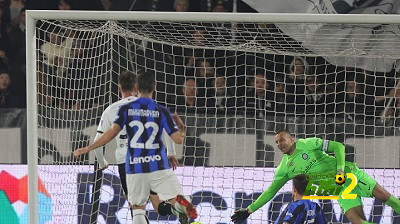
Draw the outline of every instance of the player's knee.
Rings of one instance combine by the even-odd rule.
[[[158,214],[163,216],[172,215],[171,206],[171,204],[164,201],[162,202],[158,205]]]

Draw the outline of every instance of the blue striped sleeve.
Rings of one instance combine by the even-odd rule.
[[[114,123],[118,125],[122,128],[123,128],[127,121],[127,111],[129,107],[128,104],[124,104],[126,105],[121,106],[118,111],[117,114],[117,116],[114,122]]]
[[[166,108],[159,105],[159,109],[161,113],[161,122],[164,128],[168,134],[168,135],[172,135],[174,133],[178,131],[178,128],[176,124],[172,118],[171,114],[170,113]]]
[[[294,223],[298,221],[296,220],[301,220],[305,217],[303,217],[303,212],[305,208],[305,205],[301,203],[297,204],[299,203],[293,202],[295,203],[291,203],[287,206],[289,206],[288,211],[286,214],[286,215],[283,220],[284,221],[286,221],[290,223]]]

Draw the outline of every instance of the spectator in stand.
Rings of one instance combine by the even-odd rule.
[[[377,116],[381,116],[383,117],[391,115],[383,113],[390,113],[390,109],[385,111],[385,107],[394,108],[395,104],[395,100],[397,96],[400,96],[400,89],[397,85],[399,79],[395,77],[390,78],[388,74],[384,74],[377,72],[370,71],[366,70],[362,70],[361,74],[364,76],[365,84],[364,94],[366,95],[367,102],[369,106],[365,108],[365,114],[370,116],[368,118],[372,120]],[[388,105],[390,101],[392,104]]]
[[[91,65],[91,59],[85,57],[85,55],[90,54],[86,48],[88,42],[77,39],[75,39],[72,44],[68,60],[63,60],[69,64],[63,65],[65,67],[63,77],[67,77],[68,82],[63,82],[63,88],[66,89],[65,97],[66,101],[65,100],[61,107],[66,108],[81,109],[94,108],[98,107],[99,103],[98,100],[101,100],[102,98],[101,94],[97,94],[103,92],[101,85],[101,79],[104,77],[100,75],[96,76],[96,72],[87,65]],[[97,82],[96,89],[87,89],[83,87],[87,85],[87,82]]]
[[[23,7],[20,11],[20,13],[18,19],[18,23],[14,26],[12,28],[10,32],[10,38],[12,46],[12,50],[13,52],[17,52],[21,50],[22,48],[24,51],[25,47],[25,37],[26,27],[25,22],[26,24],[26,18],[25,13],[26,9],[24,8]]]
[[[74,9],[73,5],[73,1],[69,0],[59,0],[58,9],[61,10],[70,10]]]
[[[10,52],[11,54],[10,47],[11,45],[8,33],[9,32],[11,27],[10,22],[10,14],[9,9],[6,4],[4,4],[0,6],[0,70],[9,70],[9,58]]]
[[[309,73],[309,65],[304,57],[295,57],[291,63],[288,69],[289,71],[286,76],[285,80],[287,97],[287,112],[293,112],[297,114],[304,114],[304,108],[295,107],[295,103],[302,101],[304,105],[305,83],[306,77]],[[298,99],[296,98],[301,97]]]
[[[307,74],[309,74],[309,66],[305,58],[301,57],[296,57],[292,62],[289,67],[289,72],[290,70],[289,77],[293,80],[295,80],[295,82],[299,82],[304,83],[304,81],[306,77]]]
[[[197,58],[208,56],[204,54],[209,51],[207,51],[203,49],[185,49],[185,55],[188,59],[185,61],[185,65],[189,67],[193,67],[195,64],[196,57]],[[205,30],[203,29],[196,29],[193,33],[192,35],[194,44],[199,46],[203,46],[205,43],[206,38],[205,37]]]
[[[265,122],[268,120],[276,120],[273,118],[275,115],[275,109],[274,94],[270,88],[270,84],[267,79],[266,71],[264,69],[256,70],[255,75],[253,79],[249,84],[246,93],[244,101],[245,109],[245,115],[248,121],[250,121],[245,123],[252,124],[255,126],[249,126],[256,129],[256,167],[273,167],[274,159],[274,153],[273,148],[268,146],[264,142],[265,131],[270,129],[270,122]]]
[[[17,91],[14,91],[11,87],[12,81],[10,75],[7,71],[4,70],[0,72],[0,108],[21,108],[25,107],[26,103],[18,96]]]
[[[174,4],[174,8],[176,12],[187,12],[189,8],[189,4],[188,0],[175,0]]]
[[[232,5],[232,1],[224,0],[201,0],[197,2],[199,2],[199,5],[200,11],[211,12],[225,12],[230,11],[233,9],[228,7],[231,5]]]
[[[12,74],[13,88],[20,90],[16,93],[19,94],[21,99],[26,99],[26,93],[25,95],[26,85],[26,52],[25,29],[25,19],[26,21],[25,12],[25,8],[21,8],[18,20],[18,25],[11,27],[7,40],[7,47],[2,49],[7,49],[6,51],[10,52],[7,54],[8,62],[8,66],[10,74]]]
[[[345,92],[339,92],[336,96],[336,114],[340,117],[344,117],[348,121],[352,122],[356,120],[364,120],[365,115],[373,115],[374,107],[374,97],[366,95],[364,91],[365,87],[364,75],[357,73],[351,73],[347,75],[345,88]]]
[[[213,23],[203,24],[208,27],[208,33],[209,31],[212,35],[212,39],[214,39],[222,44],[229,44],[230,38],[228,38],[232,36],[231,30],[233,24],[229,22],[215,22]],[[223,13],[227,11],[227,8],[224,1],[220,0],[214,0],[216,1],[211,1],[211,12],[218,13]]]
[[[199,98],[198,95],[198,91],[196,83],[196,80],[193,78],[187,78],[184,83],[183,85],[182,92],[181,92],[183,95],[178,96],[175,102],[170,102],[173,104],[177,104],[175,105],[171,105],[171,107],[176,106],[177,111],[182,111],[191,110],[195,111],[195,109],[200,108],[205,106],[205,98]]]
[[[306,88],[304,97],[300,96],[296,96],[297,104],[298,107],[302,107],[297,110],[298,111],[303,111],[307,114],[317,114],[324,113],[325,111],[325,98],[326,96],[324,90],[324,86],[318,78],[314,75],[309,75],[306,79]],[[305,110],[303,109],[305,104]]]
[[[224,50],[219,50],[199,48],[184,48],[184,54],[185,60],[184,64],[190,69],[196,66],[197,61],[202,60],[208,60],[212,65],[216,67],[220,67],[227,66],[227,58],[230,53]],[[203,28],[196,28],[192,34],[192,41],[194,45],[201,46],[208,46],[210,41],[216,41],[217,35],[220,32],[208,27],[207,31]],[[211,84],[213,83],[208,83]]]
[[[212,12],[218,12],[220,13],[225,12],[227,11],[225,6],[222,0],[218,0],[214,6],[212,8]]]
[[[21,0],[12,0],[8,2],[9,6],[9,10],[10,14],[9,15],[11,20],[11,24],[14,26],[18,26],[19,24],[19,20],[21,9],[23,9],[25,6],[25,1]]]
[[[8,70],[9,68],[9,58],[6,52],[6,49],[2,49],[0,46],[0,70]]]
[[[400,80],[397,76],[394,81],[390,86],[395,86],[393,87],[387,87],[387,94],[384,96],[375,96],[375,101],[376,105],[380,105],[377,108],[377,114],[378,116],[382,116],[382,118],[393,117],[393,116],[398,117],[399,113],[400,105],[400,88],[398,87],[398,83]],[[390,105],[388,105],[390,100],[391,101]]]
[[[9,34],[9,44],[8,48],[10,53],[8,54],[9,62],[9,66],[10,72],[13,76],[13,84],[14,88],[19,89],[18,93],[22,99],[26,98],[25,90],[26,88],[26,54],[25,31],[25,8],[22,8],[20,11],[17,25],[12,27]]]
[[[252,84],[254,85],[247,89],[246,94],[245,102],[246,110],[246,114],[252,116],[256,115],[256,117],[261,118],[265,118],[267,114],[272,115],[275,109],[274,94],[270,91],[269,87],[269,83],[266,79],[265,70],[257,70]]]
[[[10,11],[9,5],[6,3],[10,3],[6,1],[1,1],[0,4],[0,35],[1,35],[0,37],[2,41],[8,37],[8,33],[11,26],[11,22]],[[18,10],[18,14],[19,16],[19,12]]]
[[[112,9],[113,4],[113,0],[102,0],[100,1],[104,11],[111,11]]]
[[[204,59],[197,60],[196,63],[196,67],[195,76],[198,78],[206,78],[215,77],[215,69],[214,69],[210,60],[206,59],[202,58]],[[212,83],[213,82],[209,83],[212,84]]]
[[[169,103],[168,108],[172,111],[176,110],[179,114],[183,114],[187,116],[196,116],[196,112],[204,113],[205,109],[205,105],[204,98],[197,97],[198,89],[197,91],[196,81],[194,77],[187,77],[184,83],[183,82],[182,90],[177,90],[178,95],[176,100]],[[191,145],[185,145],[184,150],[184,156],[180,163],[186,166],[206,166],[209,156],[209,152],[207,147],[205,147],[205,143],[197,136],[198,129],[188,128],[186,138],[186,142],[190,142],[195,144],[195,146]]]
[[[274,88],[275,98],[276,109],[275,107],[276,112],[282,114],[280,115],[284,115],[281,113],[285,112],[286,99],[284,98],[286,97],[285,92],[285,85],[284,80],[283,78],[279,76],[275,76],[275,84]]]
[[[394,115],[395,113],[396,106],[397,102],[396,102],[400,97],[400,88],[396,87],[392,88],[388,88],[387,92],[389,92],[384,96],[375,95],[375,107],[374,107],[376,116],[389,117]],[[387,106],[389,109],[384,110]],[[372,96],[370,95],[366,95],[370,97]],[[389,105],[389,103],[391,99],[391,103]]]
[[[206,99],[207,101],[207,107],[211,107],[217,109],[217,112],[223,113],[224,111],[225,113],[228,108],[231,108],[235,106],[235,99],[234,95],[228,87],[227,89],[226,82],[226,78],[223,76],[219,76],[214,79],[214,84],[213,88],[209,91],[209,94]]]
[[[226,51],[222,50],[205,49],[199,48],[194,49],[186,48],[184,54],[187,59],[185,63],[186,66],[191,67],[195,66],[196,60],[200,60],[205,58],[210,59],[208,58],[213,58],[216,63],[214,64],[221,64],[221,65],[225,62],[226,58]],[[207,46],[208,42],[211,40],[215,39],[215,33],[217,33],[210,29],[206,31],[204,28],[197,28],[192,34],[193,40],[192,40],[195,45],[200,46]]]
[[[202,58],[203,59],[197,60],[196,59],[195,66],[195,76],[198,87],[202,88],[207,87],[205,88],[213,87],[213,83],[216,75],[215,70],[210,60]],[[205,93],[203,88],[199,94],[200,96]]]

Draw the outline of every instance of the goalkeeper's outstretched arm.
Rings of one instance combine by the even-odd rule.
[[[257,198],[255,202],[253,202],[249,207],[248,205],[247,210],[250,212],[248,213],[253,213],[271,200],[284,185],[289,179],[290,178],[276,178],[278,179],[274,179],[270,186],[269,186],[267,190],[266,190]]]
[[[271,200],[284,185],[289,179],[284,170],[280,169],[281,166],[278,166],[274,179],[271,184],[266,191],[265,191],[249,206],[245,209],[240,209],[235,211],[234,215],[231,217],[233,222],[236,224],[240,224],[241,223],[248,218],[249,215],[257,210]]]

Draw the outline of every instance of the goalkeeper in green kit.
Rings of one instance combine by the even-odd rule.
[[[318,177],[318,174],[325,174],[314,179],[314,183],[318,184],[320,180],[325,180],[328,175],[333,177],[337,174],[353,173],[357,178],[357,184],[351,193],[358,195],[355,199],[344,199],[339,197],[338,202],[347,218],[354,224],[363,224],[368,223],[363,212],[361,197],[375,197],[387,205],[393,208],[396,213],[400,215],[400,200],[389,193],[373,179],[362,170],[357,167],[355,163],[345,161],[345,148],[343,144],[338,142],[320,139],[321,138],[312,138],[300,139],[296,141],[289,131],[284,129],[277,132],[275,139],[277,146],[284,155],[280,164],[277,168],[272,182],[268,189],[261,194],[250,206],[235,211],[232,220],[235,224],[239,224],[246,220],[249,215],[257,210],[271,200],[287,181],[300,174],[305,174]],[[347,179],[343,185],[343,188],[340,194],[349,186],[352,180]],[[329,155],[325,152],[333,152],[335,157]]]

